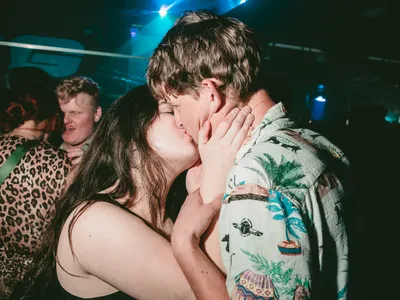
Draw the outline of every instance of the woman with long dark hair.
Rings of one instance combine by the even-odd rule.
[[[174,110],[168,102],[157,102],[151,95],[146,86],[139,86],[115,101],[107,111],[94,132],[91,144],[86,152],[70,186],[57,203],[50,248],[44,265],[39,266],[42,272],[37,281],[51,282],[41,292],[42,298],[51,299],[194,299],[194,295],[183,274],[173,256],[169,240],[173,224],[166,212],[166,201],[169,189],[177,176],[197,162],[199,158],[197,146],[182,127],[177,126],[174,115]],[[233,161],[234,157],[217,151],[220,144],[224,143],[224,134],[229,132],[231,136],[240,136],[243,141],[250,126],[246,113],[235,111],[227,116],[223,125],[208,143],[209,122],[201,130],[203,146],[207,146],[208,153],[215,149],[215,155],[221,156],[221,166]],[[219,176],[218,181],[225,181],[227,177]],[[234,120],[239,126],[230,126]]]

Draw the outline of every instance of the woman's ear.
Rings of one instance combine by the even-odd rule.
[[[209,95],[209,100],[211,101],[210,105],[211,111],[211,113],[215,113],[219,111],[222,107],[223,105],[223,95],[218,87],[222,84],[221,83],[218,79],[212,78],[208,79],[204,79],[202,82],[202,85],[207,91]]]

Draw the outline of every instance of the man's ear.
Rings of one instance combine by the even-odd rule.
[[[102,114],[102,110],[101,106],[98,106],[96,109],[95,113],[95,117],[94,120],[96,124],[100,119]]]
[[[214,113],[218,112],[222,107],[223,105],[223,95],[218,87],[222,84],[221,83],[218,79],[212,78],[208,79],[204,79],[202,82],[202,85],[206,90],[209,96],[209,100],[211,101],[211,112]]]

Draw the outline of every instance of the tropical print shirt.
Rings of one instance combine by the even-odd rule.
[[[88,148],[90,144],[91,140],[92,139],[88,139],[84,145],[82,146],[82,150],[86,151]],[[65,150],[64,147],[65,149],[65,143],[62,143],[59,147],[60,149]]]
[[[289,119],[283,105],[279,102],[267,112],[262,121],[251,133],[239,152],[229,176],[220,214],[219,226],[221,253],[227,275],[227,288],[231,299],[347,299],[348,266],[347,234],[343,214],[347,185],[348,161],[342,151],[322,136],[307,129],[298,129],[293,121]]]

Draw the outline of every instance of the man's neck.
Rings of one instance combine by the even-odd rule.
[[[65,142],[63,142],[62,147],[62,149],[67,151],[68,150],[72,148],[76,149],[80,148],[78,149],[83,149],[81,148],[85,145],[86,141],[78,145],[72,145],[68,144]]]
[[[247,99],[243,99],[239,102],[235,100],[227,99],[226,98],[226,102],[222,108],[218,113],[213,114],[212,118],[213,130],[218,127],[214,125],[218,125],[222,120],[230,111],[236,107],[241,108],[245,106],[249,106],[252,110],[252,114],[256,117],[255,118],[252,125],[253,128],[257,126],[263,119],[268,110],[273,107],[276,103],[270,98],[266,90],[262,89],[253,94],[249,97]]]
[[[252,113],[255,117],[252,127],[256,127],[263,119],[268,110],[273,107],[276,103],[270,98],[266,90],[259,90],[259,91],[252,95],[249,100],[245,105],[251,107],[252,111]]]

